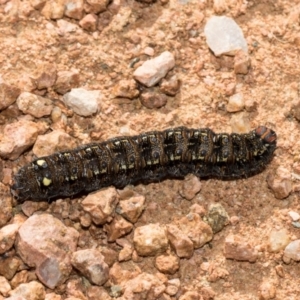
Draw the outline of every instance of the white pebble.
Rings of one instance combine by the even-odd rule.
[[[227,111],[230,112],[237,112],[243,110],[245,104],[244,100],[243,95],[242,93],[237,93],[229,97],[229,100],[227,106]]]
[[[300,217],[299,213],[298,213],[294,211],[289,211],[288,213],[292,220],[294,221],[298,221],[300,218]]]
[[[165,51],[160,55],[143,63],[141,66],[136,69],[133,75],[136,80],[145,85],[148,87],[151,87],[158,83],[168,72],[170,70],[175,66],[175,60],[173,54],[168,51]]]
[[[63,96],[63,99],[66,105],[70,107],[76,114],[83,116],[89,116],[97,112],[98,108],[98,99],[100,98],[101,94],[99,90],[89,91],[82,88],[74,88],[68,93]]]
[[[234,20],[228,17],[224,16],[214,16],[209,19],[204,29],[204,31],[209,48],[213,51],[216,56],[219,56],[223,54],[234,55],[236,51],[242,49],[246,54],[248,51],[247,43],[244,37],[241,29]]]

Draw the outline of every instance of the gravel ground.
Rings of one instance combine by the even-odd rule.
[[[116,0],[110,3],[97,1],[79,1],[0,0],[0,82],[1,86],[0,139],[0,171],[2,203],[1,222],[2,229],[12,224],[18,225],[11,236],[3,229],[0,236],[2,250],[0,260],[0,299],[18,294],[27,299],[99,299],[100,291],[103,299],[229,299],[299,299],[300,295],[300,246],[293,247],[292,241],[297,243],[300,238],[298,222],[299,216],[300,167],[299,158],[300,135],[299,130],[300,111],[299,92],[300,7],[297,0],[291,1],[204,1],[163,0],[151,3]],[[14,173],[22,166],[38,156],[122,135],[133,135],[152,130],[160,130],[180,126],[195,128],[210,128],[216,132],[247,132],[261,125],[268,126],[277,132],[278,141],[274,159],[261,174],[246,179],[227,181],[212,179],[198,181],[189,175],[185,180],[171,180],[145,185],[130,186],[116,192],[121,200],[127,199],[127,193],[145,198],[143,214],[125,228],[125,235],[113,234],[114,211],[101,223],[95,221],[93,213],[88,212],[86,195],[49,203],[28,201],[22,204],[12,197],[8,189]],[[53,287],[42,281],[34,263],[30,265],[21,253],[24,230],[19,230],[34,214],[49,213],[62,222],[58,226],[73,227],[78,233],[77,251],[85,249],[110,249],[114,255],[102,251],[109,269],[108,281],[98,283],[91,279],[83,267],[78,266],[77,256],[72,258],[72,270],[66,278]],[[219,203],[229,216],[228,225],[213,234],[212,239],[200,247],[194,247],[191,257],[178,257],[172,247],[160,245],[160,251],[142,255],[135,240],[136,228],[154,223],[163,229],[172,224],[180,225],[186,216],[193,214],[206,218],[211,204]],[[234,56],[215,57],[207,45],[204,33],[205,22],[213,15],[225,15],[234,19],[242,30],[248,46],[248,57],[251,64],[244,75],[234,69]],[[159,55],[167,50],[174,56],[175,66],[165,77],[167,83],[175,79],[175,95],[161,95],[161,87],[146,88],[133,80],[133,72],[146,61]],[[97,92],[97,112],[80,115],[64,103],[63,98],[73,87]],[[127,283],[138,274],[157,288],[155,293],[141,283],[140,291],[131,292]],[[25,287],[34,294],[27,294],[17,287],[30,281],[39,285]],[[242,103],[234,112],[229,106],[237,94]],[[190,198],[183,192],[196,185],[200,186]],[[163,254],[172,266],[166,271],[163,266]],[[120,259],[120,251],[129,249],[126,257]],[[9,248],[4,240],[8,235],[12,241]],[[146,92],[154,92],[154,98],[141,95]],[[60,132],[53,139],[46,135],[52,132]],[[10,148],[9,141],[21,140]],[[21,128],[26,128],[26,132],[18,133]],[[26,136],[26,142],[22,141],[21,135]],[[10,267],[14,261],[18,267]],[[118,286],[122,292],[115,292]]]

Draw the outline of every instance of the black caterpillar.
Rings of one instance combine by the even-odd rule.
[[[191,129],[180,127],[163,131],[154,131],[135,136],[129,136],[113,138],[105,142],[88,144],[72,150],[55,153],[49,156],[39,158],[20,169],[14,178],[14,183],[11,189],[14,196],[21,200],[32,199],[39,200],[56,198],[62,196],[72,196],[82,192],[89,192],[112,185],[118,188],[122,188],[128,184],[156,182],[168,178],[182,178],[190,173],[194,174],[199,177],[214,177],[222,179],[235,179],[248,177],[262,171],[272,158],[276,145],[276,134],[273,130],[261,126],[247,134],[228,134],[224,133],[216,134],[211,129]]]

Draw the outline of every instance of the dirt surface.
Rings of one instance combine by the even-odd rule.
[[[202,205],[206,211],[211,203],[221,203],[230,217],[230,224],[214,235],[211,242],[196,250],[190,259],[180,259],[180,269],[174,275],[167,275],[168,279],[179,278],[181,286],[177,294],[158,299],[178,299],[188,291],[195,291],[199,297],[185,299],[300,299],[300,271],[298,262],[284,263],[282,249],[274,253],[269,250],[269,237],[272,230],[286,229],[290,240],[300,239],[299,229],[292,225],[292,220],[288,213],[292,211],[300,213],[299,196],[299,156],[300,134],[297,116],[299,92],[300,7],[296,1],[160,1],[150,4],[133,1],[116,1],[110,4],[107,10],[98,14],[99,24],[96,30],[88,31],[81,28],[77,19],[64,16],[60,19],[50,19],[40,6],[35,9],[30,5],[35,1],[1,1],[0,3],[0,41],[1,82],[20,88],[21,92],[28,91],[50,99],[54,106],[59,106],[67,118],[58,125],[48,116],[37,118],[22,113],[15,102],[0,112],[1,132],[6,125],[21,119],[46,122],[49,127],[47,133],[58,128],[75,138],[77,146],[93,141],[102,141],[120,135],[132,135],[151,130],[159,130],[179,126],[198,128],[208,127],[217,132],[248,132],[261,124],[270,127],[277,132],[278,141],[274,159],[262,173],[250,178],[230,181],[222,181],[214,179],[203,180],[201,190],[191,201],[181,198],[179,191],[184,182],[180,180],[166,180],[160,183],[127,187],[146,198],[146,208],[134,227],[152,223],[167,224],[180,219],[188,214],[193,204]],[[169,51],[175,56],[175,67],[169,72],[168,77],[175,75],[180,79],[180,90],[174,97],[168,96],[166,105],[160,108],[149,109],[143,106],[139,98],[130,99],[114,97],[114,91],[122,79],[132,80],[134,70],[149,58],[160,55],[163,51]],[[246,75],[235,74],[231,63],[213,56],[206,43],[203,31],[206,21],[213,15],[225,15],[233,18],[241,28],[247,41],[251,66]],[[78,70],[79,80],[75,87],[83,87],[90,90],[100,90],[102,95],[97,113],[88,117],[79,116],[63,105],[62,96],[53,87],[38,89],[36,82],[45,67],[59,71]],[[63,202],[49,204],[46,209],[69,226],[74,226],[80,233],[86,244],[81,248],[88,248],[95,236],[105,235],[101,226],[94,226],[94,233],[81,226],[79,221],[63,217],[62,211],[79,209],[83,198],[65,199],[68,205],[63,207]],[[231,234],[242,237],[258,251],[258,259],[254,262],[226,259],[223,253],[225,239]],[[268,175],[276,174],[281,180],[284,172],[292,185],[292,189],[284,199],[277,199],[267,182]],[[15,171],[34,157],[32,147],[15,160],[2,159],[2,182],[8,186],[10,176],[3,169]],[[136,263],[141,271],[153,274],[158,272],[154,264],[155,257],[145,257],[121,263],[128,269]],[[246,108],[234,113],[227,112],[226,107],[230,96],[238,92],[242,94]],[[77,26],[74,31],[61,33],[57,22],[62,19]],[[66,298],[66,283],[52,291],[47,288],[46,293],[54,292]],[[14,215],[23,214],[21,204],[13,199]],[[110,247],[118,252],[121,248],[115,243],[108,243]],[[133,232],[125,236],[131,244]],[[102,239],[94,239],[99,247]],[[75,270],[70,277],[78,276]],[[103,285],[108,291],[111,287]]]

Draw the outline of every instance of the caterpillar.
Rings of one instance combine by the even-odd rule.
[[[182,178],[191,172],[200,178],[211,177],[222,179],[236,179],[249,177],[262,171],[271,160],[276,146],[276,132],[264,126],[260,126],[246,134],[233,134],[222,133],[216,134],[209,128],[192,129],[180,127],[159,131],[153,131],[134,136],[122,136],[110,139],[104,142],[88,144],[69,151],[64,151],[36,159],[19,169],[13,180],[11,191],[14,197],[20,200],[49,200],[59,197],[70,197],[82,192],[87,193],[111,185],[117,188],[122,188],[129,184],[157,182],[167,178]]]

